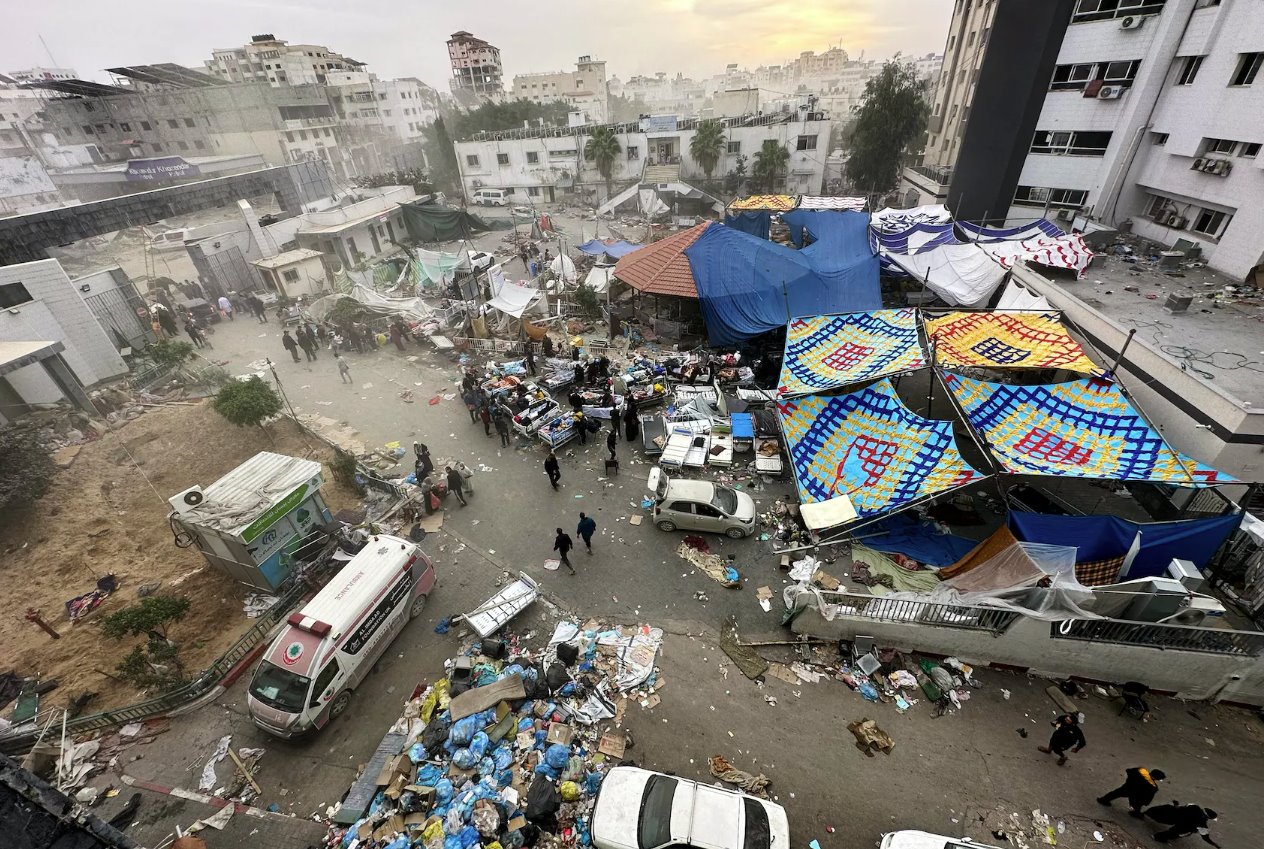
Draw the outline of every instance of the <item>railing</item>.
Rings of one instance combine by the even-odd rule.
[[[990,632],[996,634],[1003,633],[1021,615],[1015,612],[981,607],[914,600],[895,599],[837,591],[821,591],[819,595],[824,603],[831,606],[831,610],[821,610],[826,619],[838,616],[858,617],[871,620],[896,622]]]
[[[917,166],[909,166],[912,171],[935,181],[939,185],[948,185],[950,181],[953,169],[951,166],[916,165]]]
[[[1228,629],[1110,620],[1070,620],[1052,624],[1050,633],[1053,638],[1149,647],[1164,650],[1174,650],[1253,657],[1264,653],[1264,632],[1241,631]]]

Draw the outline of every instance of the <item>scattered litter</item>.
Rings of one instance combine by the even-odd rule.
[[[894,747],[894,742],[890,736],[876,725],[875,721],[865,718],[847,724],[848,729],[856,738],[856,747],[869,757],[873,757],[879,751],[889,755]]]
[[[261,593],[251,593],[246,596],[243,605],[243,612],[247,618],[256,618],[263,614],[277,603],[279,599],[275,596]]]
[[[735,768],[724,756],[716,755],[709,759],[709,767],[711,775],[723,782],[734,785],[746,793],[768,799],[767,788],[771,782],[764,774],[753,775],[748,772]]]
[[[215,751],[205,764],[199,783],[199,790],[208,792],[214,789],[217,779],[215,769],[215,765],[224,758],[227,754],[231,740],[231,735],[225,735],[219,740]]]

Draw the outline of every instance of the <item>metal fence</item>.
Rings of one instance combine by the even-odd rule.
[[[1051,625],[1051,634],[1053,638],[1149,647],[1164,650],[1174,650],[1249,657],[1259,656],[1264,650],[1264,632],[1242,631],[1229,629],[1109,620],[1069,620]]]
[[[1014,612],[974,606],[946,604],[926,601],[894,599],[843,592],[821,591],[820,595],[824,603],[836,606],[829,612],[836,616],[846,616],[878,621],[895,622],[984,631],[999,634],[1005,632],[1020,614]]]

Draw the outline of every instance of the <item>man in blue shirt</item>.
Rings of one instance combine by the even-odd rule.
[[[587,548],[587,551],[591,556],[592,552],[591,540],[596,528],[596,524],[594,519],[581,512],[577,528],[577,533],[583,540]]]

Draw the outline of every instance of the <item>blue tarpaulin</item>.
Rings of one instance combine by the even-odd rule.
[[[577,246],[577,250],[586,254],[596,256],[604,253],[617,259],[638,249],[643,246],[620,240],[605,241],[594,239]]]
[[[709,227],[686,252],[697,287],[711,345],[734,345],[785,325],[790,318],[881,309],[877,259],[870,251],[866,235],[868,216],[862,213],[828,212],[840,220],[836,226],[822,228],[818,242],[800,252],[728,227]]]
[[[771,218],[771,213],[767,211],[747,211],[725,216],[725,225],[765,240],[769,237]]]
[[[1077,546],[1076,563],[1081,563],[1121,557],[1129,550],[1137,533],[1141,534],[1139,551],[1123,578],[1133,579],[1163,575],[1173,558],[1187,560],[1204,569],[1223,543],[1241,522],[1241,516],[1235,513],[1211,518],[1139,524],[1116,517],[1047,515],[1016,511],[1010,513],[1010,527],[1018,539],[1027,542]]]
[[[934,568],[950,566],[971,552],[978,543],[967,538],[940,533],[935,523],[923,519],[904,511],[874,523],[859,532],[857,538],[866,546],[878,551],[902,554]]]

